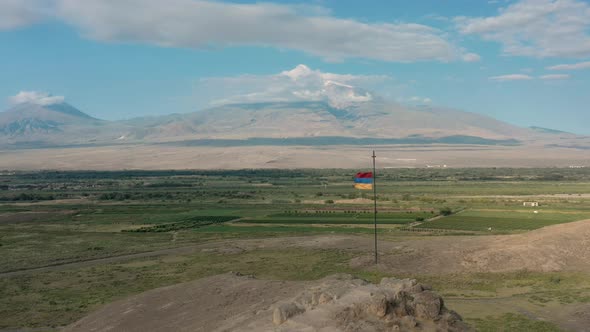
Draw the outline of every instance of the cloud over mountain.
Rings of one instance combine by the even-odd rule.
[[[311,69],[305,65],[301,64],[290,70],[272,75],[245,75],[233,77],[220,77],[203,79],[198,82],[196,89],[203,95],[209,95],[222,92],[223,94],[213,98],[212,104],[246,103],[263,102],[324,101],[337,108],[341,108],[356,103],[374,100],[375,96],[360,87],[370,86],[390,81],[391,77],[380,75],[354,75],[327,73]]]
[[[28,103],[45,106],[49,105],[58,104],[63,102],[65,98],[62,96],[54,96],[49,94],[45,92],[31,91],[21,91],[13,96],[9,97],[9,102],[14,105]]]

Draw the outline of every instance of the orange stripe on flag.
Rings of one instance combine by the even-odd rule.
[[[374,187],[373,186],[372,184],[361,183],[357,183],[353,186],[357,189],[366,190],[370,190]]]

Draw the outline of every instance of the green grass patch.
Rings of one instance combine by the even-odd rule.
[[[276,225],[266,226],[248,226],[220,225],[213,225],[192,230],[195,232],[205,234],[237,234],[235,235],[242,234],[255,236],[276,235],[307,235],[331,233],[340,234],[373,234],[374,232],[373,228],[350,227],[331,227],[297,226],[280,226]],[[385,229],[378,229],[378,233],[384,233],[390,231]]]
[[[508,313],[498,317],[489,316],[485,318],[475,319],[467,319],[467,322],[476,328],[479,332],[532,332],[530,331],[539,332],[557,332],[562,331],[556,326],[549,322],[535,320],[520,314]]]
[[[336,225],[341,224],[348,224],[353,225],[357,224],[361,225],[372,224],[374,223],[373,219],[356,219],[352,218],[348,219],[342,218],[327,218],[318,217],[314,218],[283,218],[261,219],[247,219],[242,221],[247,223],[266,224],[334,224]],[[414,219],[389,219],[377,218],[377,224],[408,224],[416,221]]]
[[[423,275],[419,276],[420,281],[431,285],[436,289],[444,293],[465,294],[476,291],[479,296],[493,297],[520,294],[535,294],[539,296],[549,297],[557,301],[561,298],[565,300],[574,296],[571,302],[588,302],[588,295],[590,295],[590,280],[587,274],[559,272],[549,272],[545,273],[526,271],[517,271],[508,273],[472,273],[441,275]],[[565,301],[561,303],[571,303]]]
[[[57,232],[3,231],[1,235],[0,257],[0,272],[4,272],[30,268],[68,263],[79,261],[147,251],[160,249],[181,245],[181,243],[171,243],[171,234],[157,233],[142,234],[136,233],[109,233],[105,232],[87,233],[61,231]]]
[[[206,252],[185,256],[168,257],[136,260],[132,262],[102,265],[94,267],[18,276],[0,279],[0,328],[13,329],[28,327],[55,327],[69,324],[106,303],[151,289],[232,271],[255,275],[260,278],[286,280],[313,280],[335,273],[347,270],[351,254],[343,251],[335,250],[316,250],[290,249],[288,250],[259,250],[235,254],[221,254]]]
[[[294,213],[286,213],[272,214],[267,217],[272,218],[323,218],[368,219],[372,220],[374,216],[373,211],[367,211],[359,212],[352,210],[350,212],[330,211],[314,211],[307,213],[300,212]],[[385,219],[414,219],[418,217],[427,218],[436,217],[437,213],[406,211],[408,212],[401,211],[403,212],[378,212],[378,217]]]
[[[482,211],[474,210],[427,222],[415,227],[417,228],[440,229],[478,231],[488,231],[490,227],[493,232],[500,232],[522,230],[532,230],[556,224],[565,223],[590,218],[590,213],[572,213],[546,212],[540,209],[536,215],[533,210],[527,211],[518,210],[512,211]]]
[[[353,224],[374,224],[374,217],[373,213],[342,212],[330,211],[316,211],[305,213],[301,212],[273,214],[262,218],[253,218],[244,220],[242,222],[262,224]],[[377,213],[377,224],[408,224],[416,221],[434,217],[437,215],[429,212],[409,212],[383,213]]]

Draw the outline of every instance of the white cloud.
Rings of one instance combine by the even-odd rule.
[[[529,80],[534,79],[531,76],[522,74],[509,74],[507,75],[503,75],[490,77],[489,79],[495,81],[501,81],[499,82],[508,81],[527,80]]]
[[[9,97],[9,102],[14,105],[19,104],[25,103],[29,103],[46,106],[49,105],[61,103],[65,100],[63,96],[53,96],[48,93],[43,92],[31,91],[21,91],[14,96]]]
[[[560,80],[569,79],[570,77],[570,75],[566,74],[551,74],[547,75],[543,75],[539,77],[540,79],[545,80]]]
[[[456,17],[455,21],[460,33],[478,35],[487,40],[500,42],[503,46],[504,54],[511,55],[541,57],[568,57],[577,58],[590,56],[590,4],[582,1],[570,0],[522,0],[505,8],[500,8],[497,16],[485,17]]]
[[[294,69],[271,75],[244,75],[232,77],[217,77],[201,79],[194,88],[198,98],[208,98],[213,105],[219,104],[240,103],[271,102],[316,101],[328,102],[334,107],[342,108],[355,103],[374,100],[375,96],[365,88],[381,85],[391,80],[389,76],[375,75],[354,75],[329,73],[313,70],[304,65],[298,65]]]
[[[565,74],[553,74],[543,75],[536,77],[524,74],[507,74],[509,75],[504,75],[489,77],[490,80],[499,82],[510,81],[535,80],[533,79],[550,80],[560,80],[569,79],[571,75]]]
[[[463,58],[463,61],[468,62],[477,62],[481,60],[481,58],[478,54],[472,53],[466,53],[468,54],[464,54],[462,58]]]
[[[447,22],[451,20],[449,17],[443,16],[439,14],[433,13],[425,15],[422,18],[429,20],[439,21],[443,22]]]
[[[571,64],[563,64],[547,67],[548,70],[573,70],[590,69],[590,61],[585,61],[587,62],[582,62]]]
[[[432,99],[427,97],[417,96],[405,97],[401,96],[403,97],[399,97],[395,98],[395,102],[411,106],[428,106],[432,104]]]
[[[33,24],[42,20],[49,14],[48,11],[49,0],[0,0],[0,31],[14,29],[24,27]]]
[[[478,61],[479,56],[454,45],[445,31],[423,24],[396,22],[391,23],[381,22],[372,23],[351,19],[339,18],[332,15],[329,9],[320,6],[280,4],[262,2],[246,4],[209,0],[49,0],[0,0],[0,31],[26,26],[47,19],[59,20],[69,24],[89,38],[102,41],[141,43],[166,47],[176,47],[202,49],[243,46],[256,46],[295,50],[321,57],[328,61],[339,61],[352,58],[371,59],[392,62],[436,61]]]
[[[432,100],[430,98],[426,97],[412,96],[407,101],[414,104],[431,104]]]
[[[408,62],[424,60],[449,61],[461,59],[463,52],[449,42],[443,31],[425,25],[409,23],[369,23],[330,16],[322,7],[288,5],[267,3],[241,4],[217,1],[195,0],[58,0],[58,16],[70,24],[80,29],[86,37],[102,41],[135,42],[170,47],[204,48],[242,46],[265,46],[302,51],[329,60],[337,61],[350,58],[360,58],[396,62]]]

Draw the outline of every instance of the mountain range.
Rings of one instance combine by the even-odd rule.
[[[97,119],[84,113],[68,103],[61,101],[49,104],[21,103],[0,114],[0,146],[16,148],[23,147],[57,147],[96,145],[142,144],[182,144],[230,146],[235,145],[276,145],[413,144],[441,143],[455,144],[511,145],[538,140],[577,137],[569,133],[538,127],[524,128],[512,125],[481,114],[442,108],[422,106],[407,106],[387,101],[366,90],[336,81],[330,77],[320,77],[305,66],[301,65],[292,70],[282,73],[282,78],[296,82],[305,81],[306,85],[297,85],[274,92],[274,95],[262,94],[263,100],[247,101],[239,97],[230,100],[238,101],[191,113],[139,118],[119,121],[109,121]]]

